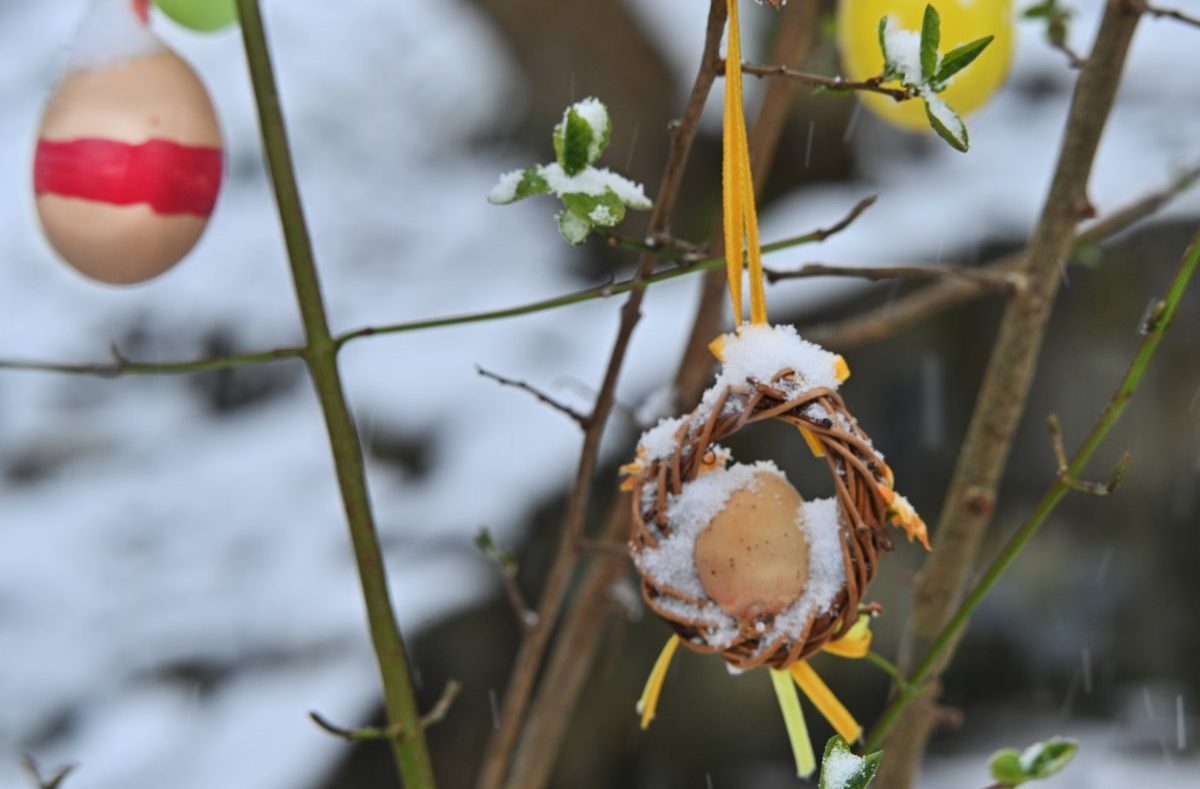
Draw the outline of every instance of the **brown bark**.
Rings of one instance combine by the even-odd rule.
[[[995,505],[997,490],[1027,399],[1046,327],[1079,222],[1091,212],[1086,191],[1096,150],[1114,101],[1124,62],[1140,14],[1124,0],[1109,0],[1092,53],[1079,75],[1051,188],[1029,246],[1026,269],[1027,286],[1008,303],[967,434],[943,508],[934,540],[935,548],[918,581],[908,631],[905,658],[923,655],[957,608]],[[912,786],[931,729],[937,685],[935,672],[932,683],[908,708],[885,742],[885,756],[878,781],[879,789],[899,789]],[[944,667],[953,650],[948,650],[937,671]]]

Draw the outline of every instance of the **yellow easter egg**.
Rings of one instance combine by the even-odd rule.
[[[983,105],[1005,80],[1011,63],[1013,45],[1012,0],[936,0],[932,4],[939,13],[941,21],[941,42],[940,51],[944,54],[961,45],[989,35],[996,36],[988,48],[969,66],[952,79],[940,97],[961,116],[965,116]],[[890,15],[901,29],[920,31],[927,0],[840,0],[837,29],[844,76],[857,82],[877,76],[883,71],[883,57],[879,45],[878,29],[881,18]],[[860,92],[859,97],[872,112],[897,126],[914,131],[929,131],[930,126],[922,102],[916,99],[898,103],[885,95]]]

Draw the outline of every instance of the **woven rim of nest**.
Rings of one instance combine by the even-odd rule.
[[[642,576],[642,592],[647,605],[674,628],[685,644],[695,651],[721,654],[737,669],[748,669],[766,664],[782,669],[817,652],[828,643],[841,637],[856,623],[861,600],[878,567],[880,554],[894,547],[885,527],[892,498],[892,474],[835,391],[821,386],[790,397],[778,384],[794,377],[794,370],[784,369],[766,383],[751,380],[745,392],[725,387],[711,407],[702,407],[684,419],[675,436],[674,452],[646,463],[630,480],[633,504],[632,552],[636,555],[670,535],[672,527],[666,516],[668,493],[676,495],[706,467],[719,462],[712,445],[755,422],[775,418],[803,429],[814,451],[819,444],[835,484],[846,582],[825,613],[811,613],[799,637],[759,631],[750,623],[738,620],[738,636],[731,645],[722,648],[708,644],[700,633],[713,623],[679,616],[659,603],[665,597],[702,607],[712,602]],[[646,496],[646,485],[656,485],[653,495]]]

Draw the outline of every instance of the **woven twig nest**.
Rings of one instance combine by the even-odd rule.
[[[697,652],[720,653],[736,670],[768,665],[781,670],[843,636],[856,622],[864,593],[877,571],[881,554],[894,546],[885,525],[895,523],[924,540],[923,526],[904,500],[893,492],[891,471],[835,391],[843,364],[839,358],[799,339],[790,327],[756,329],[769,347],[766,353],[755,347],[750,365],[730,363],[698,408],[687,416],[664,421],[641,439],[638,462],[628,467],[633,513],[631,549],[648,606],[673,627],[686,645]],[[754,422],[775,419],[801,429],[812,451],[824,460],[836,488],[836,499],[803,502],[772,463],[729,466],[730,454],[716,443]],[[798,362],[763,376],[763,364],[778,359]],[[739,341],[749,346],[746,329]]]

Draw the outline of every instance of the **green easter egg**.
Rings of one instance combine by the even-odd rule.
[[[154,0],[155,4],[169,17],[177,23],[192,30],[203,32],[213,32],[235,23],[237,19],[235,0]]]

